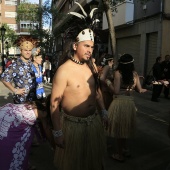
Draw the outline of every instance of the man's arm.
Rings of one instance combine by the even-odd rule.
[[[140,80],[138,75],[136,71],[135,77],[136,79],[136,87],[139,93],[143,93],[147,91],[147,89],[143,89],[141,86]]]
[[[11,82],[7,82],[3,80],[1,80],[4,85],[11,91],[14,93],[15,93],[15,89],[16,90],[13,86]]]
[[[53,133],[55,138],[56,144],[60,147],[64,147],[62,131],[61,126],[60,117],[60,113],[59,106],[62,100],[65,88],[66,88],[67,82],[67,78],[66,72],[63,68],[62,65],[57,71],[55,75],[54,76],[52,89],[51,94],[51,101],[50,105],[51,117],[53,125],[54,133]]]
[[[99,112],[101,116],[103,124],[106,130],[108,129],[108,113],[106,109],[105,108],[103,97],[100,89],[98,89],[97,94],[97,98],[96,96],[97,100],[97,103],[100,109]]]
[[[12,82],[7,82],[3,80],[2,79],[2,83],[11,91],[13,92],[11,93],[22,95],[25,93],[25,88],[20,89],[14,88],[12,84],[10,83]]]
[[[2,74],[1,77],[1,81],[12,93],[22,95],[25,93],[25,88],[19,89],[15,88],[12,84],[13,78],[13,72],[14,72],[11,64]]]

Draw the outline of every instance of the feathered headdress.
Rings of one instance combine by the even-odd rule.
[[[15,43],[20,47],[20,49],[32,50],[35,46],[36,48],[36,46],[38,43],[38,42],[35,38],[34,40],[31,36],[22,36],[18,38]]]
[[[93,8],[89,14],[87,14],[81,5],[77,2],[75,2],[80,8],[83,14],[83,15],[76,12],[69,12],[68,14],[78,17],[80,19],[77,23],[76,21],[76,27],[69,28],[67,31],[68,32],[72,32],[72,33],[76,31],[78,31],[76,39],[77,42],[86,41],[84,40],[89,40],[94,41],[94,35],[93,31],[96,25],[99,20],[94,18],[94,11],[98,8]]]

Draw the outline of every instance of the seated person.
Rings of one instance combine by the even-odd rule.
[[[36,122],[37,117],[41,120],[44,132],[45,132],[46,136],[53,148],[55,147],[53,140],[53,137],[51,131],[50,125],[48,122],[46,107],[41,103],[37,101],[34,102],[22,104],[17,104],[9,103],[1,107],[0,108],[0,160],[0,164],[1,170],[13,169],[21,169],[25,170],[28,169],[28,159],[31,145],[34,133],[34,131],[33,127]],[[47,103],[50,103],[48,102],[50,97],[47,98]]]

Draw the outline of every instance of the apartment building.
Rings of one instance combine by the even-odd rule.
[[[0,25],[2,25],[2,23],[6,23],[10,28],[16,31],[17,31],[17,24],[15,19],[16,15],[17,1],[18,0],[2,0],[0,6],[0,12],[1,10],[0,18]]]
[[[18,29],[17,24],[15,19],[16,17],[16,12],[18,1],[19,0],[1,0],[0,7],[0,26],[1,28],[2,24],[6,24],[12,29],[17,32],[17,27]],[[20,52],[15,48],[10,48],[9,50],[9,54],[16,54]],[[8,39],[5,39],[3,44],[8,43]],[[2,43],[1,45],[1,54],[2,52]],[[5,50],[3,53],[5,54]]]
[[[29,21],[20,21],[20,23],[17,23],[16,20],[17,12],[16,14],[17,6],[24,0],[1,0],[0,7],[0,26],[1,28],[2,24],[6,24],[12,29],[17,33],[15,34],[22,35],[29,35],[30,33],[30,29],[35,29],[35,25],[39,24],[37,22],[33,23]],[[9,55],[13,56],[21,54],[19,49],[15,47],[11,47],[9,50]],[[9,40],[5,40],[5,42]],[[32,4],[35,5],[37,4]],[[2,52],[2,49],[1,50]],[[4,53],[5,55],[5,52]]]

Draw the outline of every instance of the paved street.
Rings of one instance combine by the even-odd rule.
[[[109,149],[105,156],[106,170],[170,170],[170,169],[166,169],[170,163],[170,139],[167,134],[168,122],[170,118],[169,111],[170,113],[170,100],[164,99],[162,94],[159,103],[155,103],[150,101],[151,91],[146,92],[148,93],[142,94],[135,93],[135,101],[138,109],[137,116],[137,129],[136,136],[132,139],[129,142],[132,157],[126,159],[125,163],[120,163],[113,160],[108,156],[114,151],[114,147],[110,148]],[[37,147],[32,147],[31,155],[31,160],[32,164],[36,166],[38,170],[56,170],[52,164],[53,160],[53,153],[48,144],[49,143],[44,143]],[[11,94],[8,89],[3,86],[0,81],[0,103],[1,107],[4,103],[12,102]],[[50,86],[45,86],[46,93],[49,94],[50,92]],[[108,138],[108,144],[114,144],[114,139]]]

